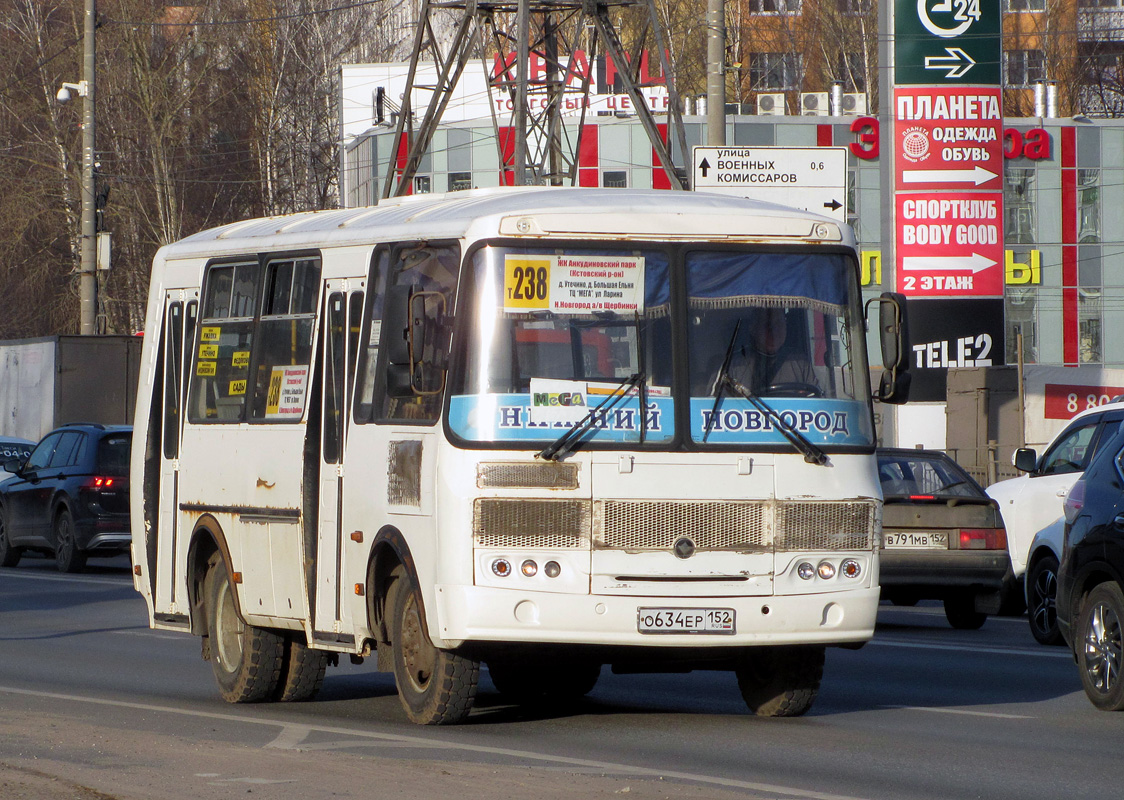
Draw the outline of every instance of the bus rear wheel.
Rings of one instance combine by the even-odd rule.
[[[247,624],[240,616],[234,598],[234,592],[225,563],[221,558],[215,558],[206,580],[207,614],[212,668],[223,699],[231,703],[259,702],[273,697],[279,686],[285,646],[283,637],[276,632]]]
[[[313,699],[319,691],[323,683],[329,656],[325,651],[309,648],[298,633],[285,639],[283,664],[274,699],[284,702],[299,702]]]
[[[817,695],[822,678],[826,649],[822,646],[770,646],[751,648],[735,671],[741,693],[750,711],[758,716],[773,717],[793,717],[802,715],[810,709]]]
[[[433,725],[457,724],[468,716],[475,698],[479,677],[479,662],[437,647],[432,642],[425,628],[420,593],[404,570],[400,566],[392,576],[387,602],[395,679],[401,702],[410,720],[416,724]]]

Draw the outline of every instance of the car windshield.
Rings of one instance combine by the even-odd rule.
[[[878,454],[879,474],[884,497],[935,497],[939,498],[962,497],[982,497],[983,493],[975,482],[955,463],[944,457]]]
[[[98,458],[97,469],[98,473],[111,476],[128,476],[128,471],[130,452],[131,434],[126,432],[107,435],[100,440],[98,447]]]

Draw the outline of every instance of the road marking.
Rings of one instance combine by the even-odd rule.
[[[107,632],[118,635],[127,635],[178,641],[186,639],[182,634],[162,634],[146,628],[141,630],[112,630]]]
[[[805,790],[797,788],[685,772],[660,770],[623,764],[568,757],[538,752],[447,741],[427,737],[384,733],[333,726],[295,726],[274,719],[192,710],[148,704],[0,686],[1,693],[112,707],[253,725],[283,728],[282,734],[273,741],[283,738],[285,728],[296,728],[288,737],[293,737],[302,731],[348,736],[393,744],[452,750],[485,755],[495,755],[547,764],[584,768],[654,779],[672,779],[686,782],[752,791],[772,796],[779,795],[807,800],[864,800],[856,797]]]
[[[895,705],[883,705],[879,708],[932,712],[937,713],[954,714],[1007,719],[1037,719],[1037,717],[996,712],[987,712],[945,708]]]
[[[71,583],[84,583],[133,588],[132,580],[125,578],[118,579],[89,577],[40,574],[14,568],[2,570],[5,578],[20,578]]]
[[[897,639],[877,635],[867,645],[946,651],[1011,655],[1018,655],[1043,658],[1059,658],[1072,661],[1073,655],[1068,649],[1043,646],[1039,649],[1008,647],[990,647],[927,643]]]

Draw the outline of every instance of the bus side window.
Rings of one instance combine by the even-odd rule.
[[[460,265],[460,254],[457,244],[439,245],[423,243],[401,247],[395,251],[394,277],[392,285],[400,286],[411,285],[419,287],[421,291],[441,292],[445,299],[445,314],[451,319]],[[381,419],[435,422],[439,417],[442,398],[441,394],[404,398],[390,398],[385,395],[385,383],[381,387]]]
[[[343,293],[335,292],[328,297],[326,308],[326,321],[323,354],[323,381],[324,389],[323,412],[323,437],[322,446],[323,462],[330,464],[339,463],[341,454],[343,431],[343,406],[346,335],[344,297]]]
[[[358,355],[359,342],[361,330],[364,295],[363,291],[355,291],[350,294],[348,302],[347,369],[346,374],[352,377],[347,386],[348,396],[346,400],[345,408],[350,407],[351,395],[355,389],[354,379]]]
[[[165,381],[163,437],[163,451],[166,458],[178,457],[182,394],[183,326],[183,303],[175,302],[169,305],[167,314],[165,343],[166,351],[164,362]]]
[[[258,262],[212,265],[205,276],[202,317],[199,326],[199,336],[192,365],[189,410],[189,420],[194,423],[239,422],[243,416],[257,296]]]
[[[266,279],[255,361],[255,378],[253,385],[252,417],[257,420],[280,422],[298,422],[303,418],[310,379],[313,337],[320,282],[320,260],[316,256],[270,261],[266,267]],[[241,390],[245,393],[248,387],[243,383]]]
[[[378,355],[386,285],[389,265],[389,250],[385,247],[379,247],[372,258],[371,273],[367,284],[370,290],[367,299],[369,305],[367,342],[363,344],[357,343],[355,351],[358,356],[358,373],[354,373],[356,390],[355,418],[358,423],[366,423],[371,421],[377,380]],[[351,325],[358,325],[359,319],[357,315]],[[362,304],[362,294],[358,292],[360,299]]]

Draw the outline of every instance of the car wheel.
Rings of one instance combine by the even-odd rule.
[[[225,563],[220,557],[212,560],[206,581],[207,615],[212,668],[223,699],[231,703],[259,702],[273,697],[279,686],[284,654],[284,638],[276,632],[246,624],[240,615],[235,603],[234,592]]]
[[[1059,645],[1064,643],[1057,624],[1057,579],[1058,561],[1051,556],[1045,556],[1034,564],[1027,574],[1027,601],[1029,626],[1034,639],[1044,645]]]
[[[68,509],[64,507],[59,512],[56,518],[54,529],[56,564],[59,571],[65,573],[76,573],[82,571],[86,563],[86,554],[79,549],[77,544],[72,516]]]
[[[969,594],[949,597],[944,600],[944,609],[946,618],[952,627],[962,630],[977,630],[982,627],[987,618],[986,614],[976,611],[974,596]]]
[[[6,525],[3,513],[0,510],[0,566],[7,567],[13,567],[17,565],[22,555],[22,548],[16,547],[11,545],[7,536]]]
[[[418,724],[433,725],[457,724],[468,716],[475,698],[479,677],[479,662],[435,646],[430,639],[423,620],[420,594],[405,571],[400,567],[393,572],[387,603],[390,620],[394,674],[401,702],[410,720]]]
[[[1102,710],[1111,711],[1124,710],[1124,633],[1124,593],[1114,581],[1096,586],[1086,599],[1080,613],[1075,646],[1083,688],[1093,705]]]
[[[749,649],[743,662],[735,670],[739,688],[749,710],[757,716],[774,717],[792,717],[802,715],[808,711],[813,703],[821,683],[826,649],[822,646],[764,646]]]

